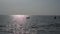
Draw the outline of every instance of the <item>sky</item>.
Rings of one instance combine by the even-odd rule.
[[[9,15],[12,14],[10,15],[15,14],[19,14],[23,15],[21,14],[26,15],[60,15],[60,0],[0,0],[0,14],[5,14]]]

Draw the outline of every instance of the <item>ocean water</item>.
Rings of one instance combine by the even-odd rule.
[[[53,16],[49,15],[51,16],[47,15],[0,15],[0,34],[58,34],[56,33],[60,34],[60,16]]]

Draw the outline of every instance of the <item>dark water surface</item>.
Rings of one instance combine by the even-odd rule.
[[[45,16],[41,15],[43,16],[39,15],[29,15],[31,16],[27,15],[0,15],[0,34],[60,34],[60,16]]]

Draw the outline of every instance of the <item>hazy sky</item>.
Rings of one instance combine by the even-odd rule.
[[[59,15],[60,13],[60,0],[0,0],[0,14],[26,14],[30,15],[28,14],[33,15],[31,14],[36,15],[34,14],[39,15]]]

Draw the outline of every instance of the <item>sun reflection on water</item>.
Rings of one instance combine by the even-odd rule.
[[[11,15],[12,19],[11,22],[12,20],[11,24],[9,24],[8,30],[11,31],[9,30],[13,30],[13,33],[16,34],[22,34],[26,31],[24,31],[25,27],[24,29],[26,23],[26,19],[27,15]]]

